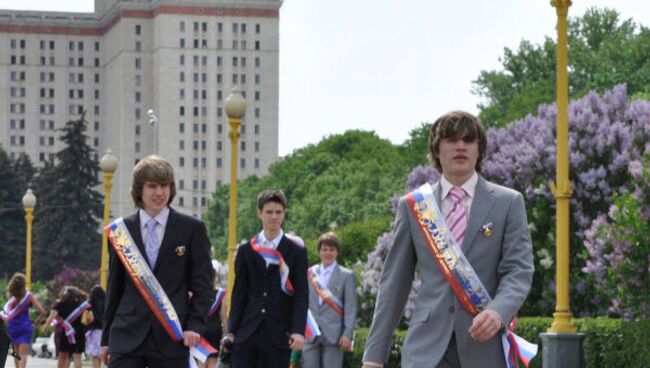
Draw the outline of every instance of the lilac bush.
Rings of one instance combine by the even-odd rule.
[[[572,189],[570,235],[571,305],[574,312],[581,316],[603,314],[610,303],[600,292],[591,273],[583,271],[590,254],[584,244],[586,234],[592,226],[592,222],[606,214],[613,202],[613,194],[627,191],[632,177],[631,171],[639,172],[638,164],[632,164],[632,170],[628,170],[629,164],[638,161],[650,147],[650,130],[647,123],[650,112],[650,101],[628,101],[625,85],[619,85],[600,96],[593,92],[569,104],[569,120],[570,180]],[[551,315],[554,306],[555,250],[555,199],[550,189],[549,182],[555,180],[556,146],[556,124],[557,110],[554,104],[539,106],[537,115],[529,115],[502,128],[489,130],[487,153],[482,173],[488,180],[516,189],[524,195],[535,256],[535,274],[530,295],[520,313],[527,315]],[[372,309],[376,287],[384,258],[392,243],[385,235],[379,238],[376,250],[369,255],[359,292],[368,308]],[[407,183],[407,192],[424,182],[437,180],[438,175],[433,169],[419,166],[414,169]],[[406,309],[406,316],[410,315],[412,308],[411,303]],[[395,196],[392,200],[393,206],[398,202]],[[414,289],[411,296],[418,290]]]
[[[583,270],[592,277],[598,292],[609,299],[608,312],[629,319],[650,317],[650,151],[645,157],[643,162],[635,160],[629,162],[628,171],[635,180],[631,190],[614,196],[614,202],[607,214],[602,214],[593,221],[586,233],[585,245],[590,255]]]

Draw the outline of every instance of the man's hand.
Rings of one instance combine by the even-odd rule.
[[[351,351],[352,344],[351,340],[347,337],[345,336],[343,336],[340,338],[339,345],[344,351]]]
[[[289,341],[290,348],[295,351],[302,350],[304,342],[304,338],[303,335],[299,334],[291,334]]]
[[[101,346],[100,357],[101,361],[107,366],[108,366],[109,360],[109,355],[108,346]]]
[[[492,310],[486,309],[474,317],[473,322],[469,330],[470,336],[477,341],[484,342],[495,336],[495,335],[503,325],[501,318],[498,313]]]
[[[197,344],[200,340],[200,335],[197,333],[193,331],[187,330],[189,331],[183,331],[183,342],[185,346],[191,347]]]

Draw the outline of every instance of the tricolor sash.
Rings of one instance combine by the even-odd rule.
[[[275,249],[268,248],[258,245],[259,241],[258,239],[260,235],[257,236],[251,239],[251,246],[253,250],[265,260],[267,267],[271,264],[276,264],[279,268],[281,290],[291,297],[294,293],[294,288],[289,278],[290,271],[283,258],[281,253]]]
[[[218,310],[220,307],[223,301],[226,294],[226,290],[223,288],[217,288],[217,292],[215,296],[215,300],[214,300],[208,313],[209,317],[213,316]]]
[[[106,227],[105,231],[120,261],[142,297],[156,318],[161,324],[171,339],[176,342],[182,342],[184,337],[181,324],[174,307],[143,256],[140,252],[122,218],[118,218]],[[195,366],[194,358],[204,363],[207,356],[201,351],[201,347],[209,346],[212,350],[217,351],[202,337],[200,342],[189,349],[190,357],[190,367]]]
[[[410,210],[417,222],[427,246],[451,288],[465,309],[473,316],[486,309],[492,299],[470,263],[464,255],[460,247],[456,242],[448,228],[444,216],[441,212],[437,203],[430,184],[425,184],[408,194],[406,198]],[[516,367],[516,361],[515,354],[519,357],[527,368],[528,362],[537,354],[537,345],[530,344],[512,332],[510,328],[501,336],[503,344],[505,360],[508,368]],[[523,340],[526,344],[518,343]],[[522,353],[524,349],[526,354]]]
[[[344,314],[344,307],[342,302],[335,297],[331,291],[326,287],[320,283],[319,278],[315,270],[318,265],[309,268],[307,273],[310,283],[316,292],[324,302],[334,310],[338,315],[343,316]]]
[[[0,311],[0,318],[6,322],[10,321],[21,313],[24,309],[28,307],[31,302],[31,298],[32,296],[31,292],[27,291],[26,292],[22,299],[16,304],[16,297],[14,296],[11,297],[4,306],[3,311]]]
[[[75,334],[76,332],[72,324],[79,318],[80,318],[84,311],[91,308],[91,304],[87,301],[84,301],[71,312],[68,317],[60,321],[67,339],[70,344],[75,344],[76,342]]]
[[[307,319],[305,331],[304,335],[306,340],[310,339],[317,336],[321,335],[321,332],[315,319],[312,314],[310,310],[308,308],[307,313]]]

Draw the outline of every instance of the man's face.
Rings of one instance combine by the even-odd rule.
[[[170,195],[170,184],[161,184],[156,182],[146,181],[143,187],[142,194],[143,207],[150,216],[155,216],[163,210],[167,205]]]
[[[319,251],[320,258],[322,263],[326,266],[327,266],[331,264],[335,261],[336,261],[338,255],[338,251],[336,247],[323,243]]]
[[[284,208],[280,203],[274,202],[268,202],[264,204],[262,210],[258,209],[257,212],[258,217],[261,221],[265,232],[276,233],[280,231],[284,217],[285,213]]]
[[[446,178],[455,184],[453,180],[462,180],[461,184],[470,177],[474,173],[479,153],[479,144],[478,139],[470,140],[461,136],[456,138],[447,138],[441,139],[439,147],[439,160],[444,174]]]

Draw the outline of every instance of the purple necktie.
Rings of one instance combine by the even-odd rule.
[[[147,232],[145,240],[145,248],[147,256],[151,269],[154,267],[157,257],[160,245],[157,234],[155,230],[158,223],[153,217],[146,224]]]
[[[450,231],[460,247],[462,244],[467,225],[467,218],[464,203],[463,205],[463,200],[467,194],[463,189],[457,187],[453,187],[448,194],[453,203],[452,207],[446,217]]]

